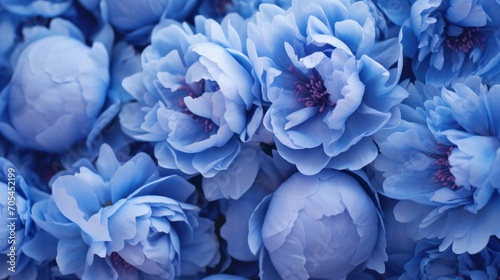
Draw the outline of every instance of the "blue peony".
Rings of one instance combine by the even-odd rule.
[[[412,64],[415,76],[420,80],[436,86],[447,86],[452,84],[460,78],[464,78],[470,75],[480,75],[489,83],[498,83],[500,79],[500,71],[498,65],[500,58],[498,50],[500,46],[500,33],[499,29],[500,3],[494,0],[415,0],[411,1],[401,1],[398,5],[394,5],[395,1],[379,1],[384,10],[396,23],[401,25],[402,42],[405,55],[412,58]]]
[[[419,242],[416,247],[414,256],[405,266],[405,273],[401,275],[400,280],[421,279],[455,279],[492,280],[500,278],[500,240],[492,238],[489,242],[486,248],[477,253],[472,255],[466,253],[458,255],[454,254],[450,249],[443,251],[439,250],[439,241],[425,239]]]
[[[343,172],[334,170],[325,170],[311,177],[296,172],[288,179],[272,194],[265,197],[252,214],[249,224],[249,244],[252,252],[260,255],[261,279],[343,279],[356,269],[367,267],[375,270],[380,273],[384,273],[384,263],[387,259],[385,252],[385,239],[382,221],[374,202],[355,178]]]
[[[260,89],[252,74],[252,68],[245,53],[245,38],[246,22],[240,17],[234,14],[225,18],[220,25],[213,20],[197,17],[195,33],[186,24],[182,25],[166,20],[153,31],[152,44],[146,48],[142,54],[142,71],[125,79],[123,85],[136,101],[125,105],[120,114],[120,121],[124,132],[137,140],[155,143],[155,155],[160,166],[172,169],[178,169],[187,174],[201,173],[204,177],[213,177],[219,172],[228,169],[231,163],[237,159],[242,149],[242,143],[252,140],[260,125],[263,112],[260,102]],[[248,178],[250,185],[254,178]]]
[[[135,44],[144,45],[148,43],[154,26],[162,19],[171,19],[179,21],[183,21],[191,12],[197,2],[196,0],[179,1],[175,0],[153,0],[135,1],[113,0],[103,0],[107,7],[107,17],[111,25],[115,27],[120,33],[124,35],[127,40]]]
[[[455,85],[453,91],[445,89],[439,90],[434,87],[417,83],[407,85],[412,97],[402,105],[402,124],[384,139],[379,141],[381,155],[375,161],[374,166],[379,172],[383,195],[401,200],[393,210],[397,221],[418,223],[421,236],[442,239],[440,249],[444,250],[452,245],[453,252],[458,254],[466,252],[473,254],[478,252],[484,248],[492,235],[500,236],[500,226],[494,221],[500,208],[500,195],[498,191],[498,179],[499,130],[498,119],[495,115],[498,111],[500,92],[496,85],[487,91],[476,77]]]
[[[56,246],[57,240],[49,234],[38,227],[33,220],[31,214],[32,205],[36,202],[47,198],[49,195],[39,190],[35,187],[27,184],[24,178],[17,167],[4,157],[0,157],[0,186],[2,190],[0,193],[0,209],[2,225],[0,228],[0,240],[2,240],[0,247],[0,279],[4,279],[8,278],[13,280],[38,279],[43,279],[44,266],[55,258],[56,254]]]
[[[451,171],[455,178],[455,183],[469,188],[473,186],[487,192],[500,191],[500,85],[489,87],[481,83],[481,79],[477,77],[471,77],[455,85],[452,90],[443,90],[440,98],[426,103],[429,114],[428,122],[430,129],[434,132],[440,141],[452,146],[456,146],[449,159],[452,164]],[[486,203],[478,201],[480,205]],[[485,200],[488,196],[482,196]]]
[[[309,175],[318,173],[325,167],[356,170],[370,163],[376,156],[378,151],[370,136],[384,127],[396,125],[399,119],[397,104],[408,94],[397,84],[401,70],[401,49],[396,38],[386,38],[379,27],[383,21],[372,5],[360,2],[330,0],[326,1],[293,1],[291,8],[286,11],[271,5],[262,5],[253,22],[249,24],[249,54],[259,79],[263,85],[263,98],[270,105],[264,117],[264,126],[274,134],[277,149],[284,158],[296,165],[300,172]]]
[[[60,19],[54,19],[51,23],[50,29],[38,26],[25,30],[26,42],[17,51],[13,76],[9,83],[0,94],[0,132],[8,139],[18,145],[51,153],[61,153],[78,141],[86,138],[97,123],[102,125],[99,119],[106,100],[106,94],[109,83],[108,62],[108,53],[101,43],[95,42],[92,47],[85,45],[83,36],[76,27],[70,23]]]
[[[52,195],[49,199],[38,202],[33,206],[33,216],[38,225],[59,239],[56,259],[62,275],[75,274],[84,279],[122,279],[126,276],[135,279],[153,278],[158,279],[175,279],[180,276],[194,276],[204,272],[207,266],[217,264],[219,256],[217,240],[214,233],[214,225],[212,221],[198,216],[199,208],[192,204],[194,187],[179,176],[160,177],[152,158],[141,152],[125,163],[119,163],[110,146],[103,145],[95,165],[84,159],[76,163],[74,173],[68,171],[56,177],[52,185]]]

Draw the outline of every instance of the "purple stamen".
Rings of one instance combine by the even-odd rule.
[[[472,48],[477,47],[484,49],[485,38],[478,32],[480,28],[474,27],[466,27],[459,36],[451,37],[453,36],[448,36],[445,43],[448,48],[456,52],[468,53]]]
[[[439,153],[434,155],[435,160],[433,164],[439,167],[439,168],[435,173],[433,177],[433,181],[440,183],[445,187],[451,188],[452,190],[456,190],[458,187],[455,182],[455,176],[450,172],[451,166],[448,159],[453,149],[453,146],[449,146],[443,145],[438,143],[436,147]]]
[[[300,81],[295,82],[295,93],[299,96],[298,99],[300,102],[304,102],[304,105],[308,107],[319,107],[319,112],[324,111],[328,106],[332,107],[336,104],[331,100],[330,95],[324,85],[323,81],[315,69],[314,69],[308,79],[303,76],[304,75],[300,73],[292,66],[290,66],[289,69]]]
[[[120,270],[123,273],[130,273],[133,271],[134,267],[134,266],[129,263],[122,258],[118,253],[114,252],[110,254],[111,261],[116,270]]]
[[[183,112],[191,117],[196,121],[194,122],[203,122],[205,132],[207,132],[213,129],[215,125],[212,120],[202,117],[199,116],[190,111],[187,107],[185,103],[183,98],[182,98],[178,100],[179,106],[183,108]],[[188,95],[189,96],[195,99],[199,97],[200,95],[195,92],[191,86],[186,84],[184,80],[183,81],[184,85],[179,86],[179,90],[183,90],[187,91]],[[199,87],[199,91],[204,93],[206,85],[206,81],[203,79],[196,83],[197,84],[195,85]],[[218,89],[218,85],[216,89],[217,91]]]
[[[213,6],[215,11],[217,15],[222,16],[224,16],[227,12],[227,5],[234,5],[232,1],[233,0],[213,0]]]

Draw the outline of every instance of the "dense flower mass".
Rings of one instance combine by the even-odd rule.
[[[3,279],[9,277],[9,279],[39,279],[44,278],[47,274],[47,265],[55,256],[55,246],[57,241],[46,232],[40,229],[34,222],[30,212],[33,204],[37,201],[48,198],[48,194],[38,190],[35,186],[28,185],[17,167],[4,157],[0,157],[0,164],[1,171],[0,176],[0,187],[5,191],[0,194],[0,213],[2,213],[1,220],[4,226],[0,228],[0,237],[3,242],[0,247],[0,277]]]
[[[422,0],[406,0],[395,2],[397,1],[378,1],[390,18],[396,18],[396,24],[402,24],[402,41],[405,46],[405,54],[413,59],[412,63],[415,75],[421,80],[433,85],[440,86],[450,85],[459,78],[464,78],[470,75],[482,75],[488,83],[498,83],[500,80],[498,63],[500,58],[498,51],[500,34],[498,28],[500,24],[499,18],[500,2],[493,0],[468,0],[464,1],[456,0],[440,0],[436,1]]]
[[[489,0],[0,0],[0,265],[0,280],[84,279],[275,280],[283,279],[388,280],[425,279],[500,280],[500,49],[500,0]]]

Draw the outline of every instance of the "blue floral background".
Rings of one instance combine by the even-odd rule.
[[[437,279],[500,280],[500,21],[499,0],[97,0],[0,0],[0,280],[113,279],[250,280],[299,279]]]

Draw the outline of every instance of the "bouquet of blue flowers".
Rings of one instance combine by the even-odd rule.
[[[239,0],[0,0],[0,279],[24,280],[67,279],[291,280],[437,279],[500,280],[500,42],[500,0]]]

